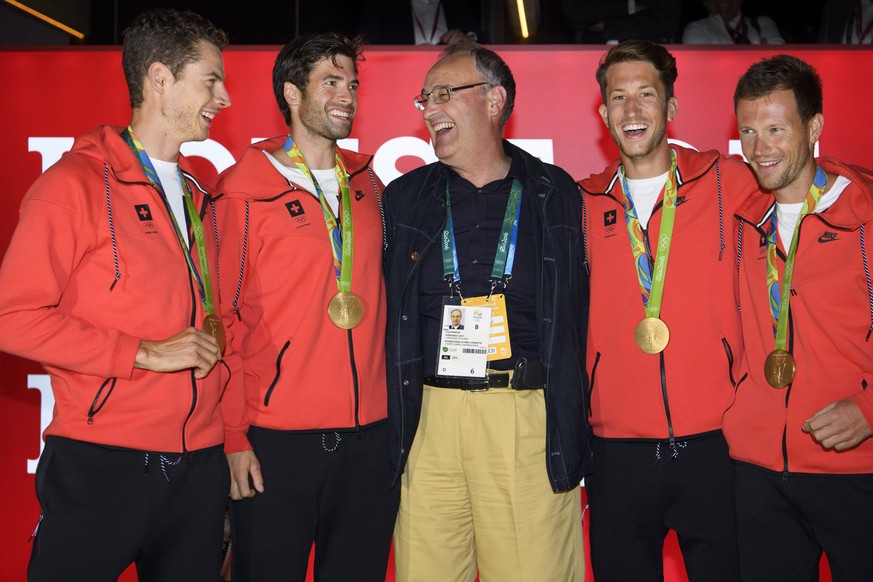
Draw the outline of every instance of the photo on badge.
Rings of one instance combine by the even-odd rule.
[[[448,376],[485,378],[491,325],[491,308],[479,305],[472,306],[458,305],[456,298],[444,298],[440,340],[438,346],[437,368],[436,372],[438,376]]]

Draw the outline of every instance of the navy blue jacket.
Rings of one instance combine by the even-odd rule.
[[[592,466],[584,397],[588,379],[583,375],[588,302],[588,278],[583,268],[584,251],[581,233],[581,199],[577,186],[567,173],[556,167],[542,162],[505,141],[506,153],[522,159],[524,171],[523,192],[534,200],[536,211],[533,217],[521,217],[535,220],[537,255],[543,259],[537,262],[537,317],[540,345],[540,355],[546,374],[544,387],[547,419],[546,452],[545,464],[553,491],[564,491],[576,487]],[[387,337],[388,406],[390,427],[390,458],[395,483],[403,471],[420,419],[423,388],[423,361],[419,285],[421,260],[436,248],[445,222],[445,166],[438,162],[415,170],[393,181],[385,190],[384,197],[387,236],[384,269],[387,285],[388,322]]]

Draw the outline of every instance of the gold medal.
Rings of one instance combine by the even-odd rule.
[[[636,345],[644,352],[650,354],[656,354],[662,352],[666,347],[669,341],[669,330],[666,325],[661,319],[654,317],[646,317],[637,324],[634,334]]]
[[[766,358],[764,366],[764,374],[767,381],[772,387],[779,389],[785,388],[793,381],[796,371],[796,365],[792,354],[785,350],[779,349],[774,349]]]
[[[363,304],[360,298],[352,292],[339,292],[330,299],[328,307],[328,315],[332,323],[336,326],[342,329],[351,329],[357,326],[362,320],[364,313],[364,309]]]
[[[221,352],[224,353],[226,344],[226,338],[225,331],[219,317],[214,314],[208,314],[203,321],[203,331],[215,338]]]

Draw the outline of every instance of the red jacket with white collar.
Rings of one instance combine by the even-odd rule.
[[[200,327],[205,315],[179,240],[158,191],[146,177],[138,159],[120,136],[121,128],[102,126],[80,137],[63,157],[35,181],[22,203],[19,222],[0,269],[0,350],[41,362],[50,374],[55,403],[54,416],[44,434],[121,447],[162,452],[178,452],[220,445],[225,437],[218,403],[226,376],[219,362],[205,379],[195,379],[191,369],[167,374],[133,368],[140,340],[163,340],[190,326]],[[201,215],[210,267],[216,265],[217,243],[206,193],[191,175],[186,159],[178,159]],[[196,246],[192,246],[193,263],[198,265]],[[217,288],[215,268],[211,269],[213,288]]]
[[[264,154],[282,147],[285,136],[260,142],[248,148],[241,159],[219,177],[217,211],[222,239],[220,254],[222,296],[227,305],[224,324],[233,332],[233,355],[227,358],[232,374],[222,405],[227,432],[225,450],[229,453],[252,449],[245,434],[250,425],[277,430],[310,431],[356,430],[387,418],[387,399],[385,371],[385,293],[381,267],[383,235],[380,203],[383,186],[369,167],[371,157],[340,149],[340,155],[349,174],[354,231],[354,259],[351,290],[363,300],[365,318],[352,330],[339,329],[327,317],[328,302],[338,292],[333,261],[321,204],[315,196],[282,176]]]
[[[604,438],[666,440],[720,430],[723,413],[732,400],[742,356],[742,344],[734,292],[736,267],[731,241],[733,212],[739,200],[755,187],[754,176],[743,163],[711,151],[702,153],[672,145],[677,157],[677,208],[660,316],[669,327],[670,341],[661,355],[644,354],[634,342],[634,329],[645,313],[624,216],[618,159],[602,173],[581,181],[584,204],[583,226],[590,269],[590,313],[586,364],[590,380],[590,422],[595,435]],[[663,190],[644,233],[656,250],[662,213]]]
[[[741,259],[739,273],[739,295],[748,366],[748,380],[738,389],[735,402],[725,416],[724,427],[732,458],[781,472],[836,473],[873,473],[873,440],[869,438],[853,449],[839,452],[825,450],[800,429],[805,421],[830,403],[848,398],[859,406],[869,426],[873,426],[873,319],[873,283],[869,272],[873,254],[873,172],[844,164],[830,158],[819,158],[818,163],[828,173],[847,177],[851,182],[832,206],[819,213],[806,216],[801,223],[793,277],[787,345],[795,358],[797,371],[793,383],[786,389],[771,388],[763,374],[765,357],[774,349],[774,337],[766,283],[766,246],[763,238],[770,231],[769,213],[774,210],[774,197],[768,193],[758,193],[739,209]],[[782,281],[785,253],[780,242],[778,268]]]

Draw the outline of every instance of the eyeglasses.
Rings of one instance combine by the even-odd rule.
[[[483,85],[488,85],[488,82],[479,82],[472,84],[456,87],[451,87],[442,85],[434,87],[431,92],[423,92],[413,98],[415,106],[419,111],[424,111],[427,103],[430,99],[435,104],[441,104],[450,100],[452,93],[463,90]]]

